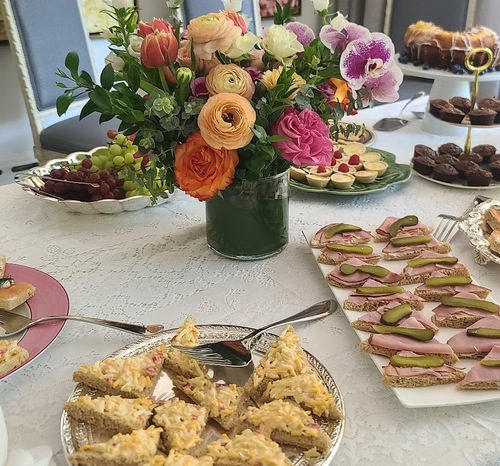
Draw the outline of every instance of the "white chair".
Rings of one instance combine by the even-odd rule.
[[[78,151],[87,151],[99,145],[105,145],[108,140],[106,133],[108,129],[117,129],[119,123],[116,119],[99,125],[99,115],[93,114],[81,120],[79,118],[79,109],[86,101],[85,97],[78,100],[69,108],[75,116],[58,117],[56,110],[56,99],[63,91],[55,85],[61,79],[55,75],[58,69],[65,69],[64,63],[67,52],[76,51],[80,58],[80,68],[95,74],[89,37],[83,22],[78,0],[0,0],[0,6],[5,22],[13,58],[17,68],[33,137],[35,158],[42,164],[53,158],[61,158],[70,153]]]

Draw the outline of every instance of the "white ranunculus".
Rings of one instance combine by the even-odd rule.
[[[242,8],[242,0],[222,0],[224,10],[240,12]]]
[[[271,25],[261,43],[266,52],[273,56],[282,63],[287,66],[291,65],[292,61],[296,54],[304,51],[304,47],[302,45],[297,39],[296,35],[291,31],[287,30],[283,25]]]
[[[115,72],[116,71],[122,71],[124,68],[125,63],[123,59],[119,57],[115,54],[115,53],[111,52],[105,57],[105,63],[107,64],[111,64]]]
[[[346,18],[342,13],[338,12],[336,16],[331,20],[330,25],[335,29],[338,31],[342,31],[347,26],[348,22]]]
[[[259,42],[260,38],[251,32],[249,32],[243,35],[238,35],[236,39],[228,50],[223,53],[230,58],[235,59],[240,57],[250,52],[258,42]]]
[[[311,0],[313,4],[314,9],[319,12],[326,10],[329,8],[329,0]]]

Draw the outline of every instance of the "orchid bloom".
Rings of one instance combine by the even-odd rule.
[[[363,39],[368,40],[370,33],[368,29],[355,23],[348,22],[344,16],[339,13],[329,24],[322,27],[320,31],[319,37],[322,43],[332,51],[332,53],[341,53],[344,51],[348,44],[356,40]]]

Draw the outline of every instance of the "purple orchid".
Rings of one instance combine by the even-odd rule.
[[[286,29],[294,33],[300,43],[305,47],[309,45],[315,38],[315,34],[311,28],[305,24],[300,22],[289,22],[284,25]]]
[[[346,81],[348,82],[352,89],[357,90],[361,88],[367,80],[371,80],[372,84],[388,72],[394,73],[394,46],[392,42],[385,34],[379,33],[373,33],[367,38],[358,39],[348,44],[341,57],[339,66],[341,74]]]
[[[395,64],[387,70],[387,72],[376,79],[372,78],[368,78],[364,83],[364,87],[370,90],[372,97],[379,102],[393,102],[399,99],[398,89],[403,80],[403,73],[399,67]]]
[[[367,39],[370,37],[370,33],[368,29],[355,23],[346,22],[341,31],[333,25],[326,25],[321,28],[319,35],[321,42],[330,49],[332,53],[341,53],[344,51],[348,44],[356,40]]]

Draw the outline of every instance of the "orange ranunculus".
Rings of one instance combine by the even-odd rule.
[[[206,78],[206,85],[207,89],[211,95],[220,94],[218,93],[226,92],[238,94],[250,100],[255,91],[255,86],[251,76],[246,70],[235,64],[220,64],[211,69]]]
[[[349,103],[349,94],[353,93],[347,82],[341,79],[335,78],[330,78],[329,83],[333,89],[333,97],[329,99],[329,104],[333,106],[340,104],[345,111]]]
[[[229,93],[221,93],[210,97],[202,108],[198,117],[198,125],[202,135],[209,145],[215,148],[238,149],[243,147],[249,143],[253,136],[252,129],[255,123],[256,117],[255,110],[247,99],[237,94]]]
[[[275,87],[284,67],[280,66],[274,69],[265,71],[261,77],[261,81],[269,91],[270,90]],[[290,89],[297,89],[294,93],[290,95],[290,99],[294,99],[298,92],[300,86],[307,83],[299,74],[295,73],[293,75],[293,83]]]
[[[230,48],[237,36],[241,34],[241,29],[235,25],[233,21],[222,13],[209,13],[209,14],[198,17],[191,20],[187,28],[189,38],[193,41],[193,48],[196,55],[205,60],[213,59],[213,55],[217,50],[223,53]]]
[[[202,201],[210,199],[219,191],[224,189],[232,182],[234,175],[236,166],[239,160],[238,155],[236,150],[228,150],[224,148],[216,149],[208,145],[199,131],[190,135],[184,144],[177,145],[174,151],[175,158],[174,165],[174,170],[176,179],[181,189],[188,194]]]

